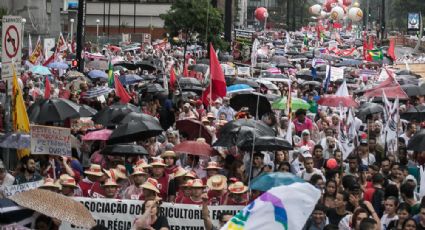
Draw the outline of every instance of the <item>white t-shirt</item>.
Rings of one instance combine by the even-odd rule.
[[[313,171],[310,173],[306,172],[306,170],[305,169],[301,171],[297,174],[297,176],[305,180],[306,181],[310,181],[311,177],[315,174],[321,175],[323,179],[324,180],[325,180],[325,176],[324,178],[322,171],[316,168],[313,168]]]
[[[388,214],[384,214],[381,218],[381,230],[386,230],[390,222],[394,220],[398,220],[398,216],[396,215],[390,218],[389,216],[388,218]]]

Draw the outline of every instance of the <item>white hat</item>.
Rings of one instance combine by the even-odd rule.
[[[306,134],[309,135],[310,135],[310,131],[307,129],[306,129],[302,131],[302,135]]]
[[[304,158],[307,158],[312,157],[312,156],[308,147],[306,146],[301,146],[299,149],[299,151]]]

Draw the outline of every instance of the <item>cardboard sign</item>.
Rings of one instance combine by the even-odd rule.
[[[43,184],[43,181],[41,180],[39,181],[31,182],[15,185],[6,186],[3,191],[3,193],[5,197],[9,197],[18,193],[30,190],[35,189],[39,187]]]
[[[31,154],[43,154],[63,156],[71,156],[71,136],[70,129],[66,128],[46,126],[32,125],[31,128]]]
[[[102,224],[109,229],[133,229],[133,225],[137,217],[142,215],[142,208],[143,201],[137,200],[123,200],[96,198],[97,199],[76,197],[74,199],[82,203],[91,213],[98,224]],[[158,214],[167,217],[170,229],[204,229],[204,225],[202,215],[201,206],[197,205],[176,204],[168,203],[164,203],[159,207]],[[229,211],[235,214],[244,207],[242,206],[209,206],[210,216],[214,226],[218,226],[218,215],[222,212]],[[82,229],[71,225],[68,223],[62,223],[59,230]]]

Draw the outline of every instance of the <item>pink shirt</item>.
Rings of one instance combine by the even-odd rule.
[[[293,121],[295,128],[295,130],[297,134],[302,132],[303,130],[307,129],[311,132],[313,129],[313,125],[312,120],[306,117],[303,123],[299,122],[298,123],[298,119],[294,119]]]

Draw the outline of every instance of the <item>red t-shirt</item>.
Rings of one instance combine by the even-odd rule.
[[[158,179],[157,178],[158,183],[158,187],[160,191],[160,192],[159,196],[163,199],[161,200],[167,200],[168,196],[169,181],[169,177],[168,174],[164,173],[164,175]]]
[[[89,192],[94,184],[94,183],[87,180],[84,180],[83,178],[83,180],[79,182],[78,186],[79,186],[82,192],[82,196],[85,197],[89,197]]]
[[[204,202],[202,200],[200,201],[194,201],[190,198],[192,197],[185,197],[183,198],[181,203],[184,204],[191,204],[200,205]]]
[[[89,193],[90,197],[95,198],[103,198],[105,197],[105,193],[103,188],[102,187],[99,182],[95,182],[92,187],[90,191],[89,189]]]

